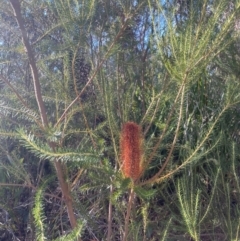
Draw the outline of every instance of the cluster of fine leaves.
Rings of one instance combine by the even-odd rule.
[[[240,83],[239,79],[240,49],[239,43],[240,2],[236,0],[227,1],[193,0],[188,1],[122,0],[55,0],[51,1],[41,0],[30,1],[4,0],[0,2],[0,221],[0,240],[117,240],[125,241],[176,240],[240,240],[240,183],[239,126],[240,110]],[[144,170],[140,179],[136,181],[124,178],[119,147],[121,127],[126,121],[134,121],[142,127],[143,147],[142,165]],[[14,6],[19,7],[23,25],[19,24]],[[36,86],[36,75],[40,85]],[[31,53],[26,49],[29,43]]]

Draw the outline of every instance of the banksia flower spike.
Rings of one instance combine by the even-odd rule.
[[[134,181],[140,177],[142,173],[142,167],[143,151],[142,146],[143,140],[140,126],[133,122],[128,122],[123,125],[123,127],[121,133],[120,148],[122,167],[122,171],[125,177],[127,177],[133,179]]]

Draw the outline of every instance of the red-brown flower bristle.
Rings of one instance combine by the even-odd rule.
[[[127,177],[131,178],[135,180],[140,177],[140,176],[142,172],[141,162],[142,156],[142,138],[141,127],[135,123],[133,122],[128,122],[123,125],[123,126],[121,134],[121,139],[120,148],[121,154],[122,168],[123,174]]]

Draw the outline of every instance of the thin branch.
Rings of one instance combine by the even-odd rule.
[[[43,127],[46,128],[48,127],[48,121],[46,112],[41,92],[41,88],[39,80],[38,72],[34,55],[33,51],[27,37],[27,32],[24,26],[24,22],[21,13],[21,6],[19,0],[9,0],[11,4],[18,24],[22,35],[22,40],[25,47],[32,73],[35,95],[39,110],[42,122]],[[70,223],[72,228],[76,228],[77,224],[76,218],[73,209],[73,204],[70,191],[68,184],[65,179],[61,163],[56,159],[55,158],[54,164],[61,189],[67,208],[68,215]],[[51,142],[47,143],[55,153],[55,148],[55,144]]]
[[[222,115],[226,110],[229,106],[226,106],[220,113],[210,128],[206,135],[198,146],[188,158],[179,166],[165,175],[161,177],[154,181],[159,182],[160,182],[168,178],[188,164],[189,164],[191,160],[197,153],[203,145],[207,140],[212,132],[217,123]]]
[[[13,86],[4,76],[0,74],[0,79],[2,79],[9,87],[15,94],[20,101],[26,109],[32,110],[30,109],[32,108],[29,108],[27,104],[23,98]],[[32,116],[31,116],[41,129],[43,129],[43,127],[41,123],[35,118]]]
[[[104,56],[102,60],[101,60],[92,76],[85,85],[77,96],[69,105],[65,110],[62,115],[58,120],[56,124],[55,125],[56,128],[61,122],[64,118],[66,114],[72,106],[76,103],[83,93],[93,80],[102,66],[106,60],[109,54],[116,43],[121,36],[123,32],[127,26],[128,25],[128,21],[125,21],[124,25],[122,27],[115,38],[114,39],[112,43],[109,47],[107,52]]]
[[[174,101],[173,105],[167,118],[166,124],[164,129],[158,141],[155,145],[153,149],[152,153],[149,158],[146,165],[147,165],[151,162],[153,158],[156,153],[156,152],[164,137],[168,127],[171,120],[171,118],[175,109],[175,107],[176,105],[183,88],[184,88],[185,82],[184,80],[182,84],[180,87],[176,97]]]
[[[128,204],[126,217],[125,218],[124,233],[123,237],[123,241],[127,241],[129,226],[129,222],[131,211],[132,206],[134,199],[134,193],[133,186],[130,191]]]
[[[108,226],[107,237],[107,241],[111,241],[112,239],[112,204],[110,199],[109,199],[108,214]],[[112,195],[113,191],[113,186],[111,183],[110,190],[110,196]]]
[[[148,116],[149,112],[154,104],[155,103],[155,99],[157,99],[157,103],[155,105],[155,109],[153,115],[152,113],[152,117],[148,124],[148,125],[144,131],[144,134],[142,135],[146,136],[147,133],[151,127],[152,124],[156,115],[158,108],[159,103],[161,99],[161,97],[164,92],[168,87],[170,83],[170,80],[169,82],[165,81],[166,79],[166,74],[165,77],[163,81],[164,83],[163,87],[159,94],[158,94],[154,97],[152,101],[149,105],[148,109],[147,109],[145,114],[141,121],[141,124],[144,123],[145,118]]]
[[[27,32],[24,26],[24,21],[21,14],[21,8],[19,0],[8,0],[10,1],[18,24],[22,35],[22,39],[29,61],[30,66],[31,68],[33,79],[35,93],[38,106],[43,126],[48,126],[48,124],[46,112],[41,92],[41,88],[39,80],[38,72],[34,55],[33,51],[27,37]]]
[[[37,188],[31,184],[23,184],[7,183],[0,183],[0,187],[1,186],[5,187],[4,186],[8,187],[6,186],[16,187],[31,188],[29,189],[37,190]],[[53,194],[48,193],[44,193],[45,196],[47,196],[61,200],[63,200],[62,197],[59,197]]]
[[[183,107],[184,98],[185,90],[185,85],[183,85],[182,92],[180,108],[180,112],[179,114],[177,126],[173,142],[172,143],[170,151],[164,163],[161,168],[153,177],[142,183],[139,185],[144,185],[146,184],[153,183],[162,173],[165,169],[167,165],[171,159],[172,155],[172,153],[176,144],[179,132],[182,117]]]
[[[29,188],[36,189],[33,185],[29,184],[22,184],[8,183],[0,183],[0,186],[7,186],[18,187],[22,187],[27,188],[25,187]]]
[[[6,78],[2,75],[0,73],[0,79],[2,79],[9,87],[16,95],[21,102],[25,107],[29,109],[27,104],[21,96],[17,91],[7,79],[8,78]]]

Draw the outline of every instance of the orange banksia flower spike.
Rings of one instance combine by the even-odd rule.
[[[121,132],[120,149],[121,158],[122,166],[122,171],[125,177],[126,177],[130,178],[134,180],[138,179],[141,175],[142,173],[142,165],[143,151],[142,146],[143,140],[141,128],[140,126],[133,122],[128,122],[123,125],[123,127]]]

